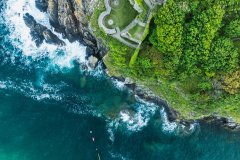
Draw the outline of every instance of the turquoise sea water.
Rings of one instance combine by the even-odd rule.
[[[192,129],[185,131],[182,126],[167,121],[165,113],[161,106],[145,102],[136,97],[119,83],[115,82],[107,77],[100,67],[94,71],[79,67],[84,63],[85,47],[76,43],[71,45],[68,41],[66,47],[59,48],[44,43],[40,48],[36,48],[32,42],[29,33],[22,20],[22,13],[29,12],[35,15],[36,19],[48,26],[46,16],[35,9],[33,0],[10,0],[6,1],[0,0],[0,25],[0,160],[113,160],[194,160],[240,160],[240,133],[231,133],[216,126],[197,122],[192,125]]]

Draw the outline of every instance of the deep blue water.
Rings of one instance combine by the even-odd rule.
[[[22,24],[22,7],[31,12],[35,11],[32,5],[33,0],[10,0],[6,1],[0,0],[1,11],[0,26],[0,160],[99,160],[110,160],[114,159],[119,160],[123,159],[144,160],[240,160],[240,133],[232,133],[216,126],[202,123],[192,125],[194,129],[183,135],[182,127],[167,121],[162,107],[142,101],[136,97],[127,89],[107,77],[100,67],[94,71],[81,69],[80,65],[85,63],[80,57],[84,57],[85,51],[84,46],[77,44],[67,46],[66,48],[58,48],[45,44],[40,48],[33,47],[28,32]],[[45,24],[44,15],[39,15],[39,20]]]

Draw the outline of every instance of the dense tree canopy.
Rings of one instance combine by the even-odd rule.
[[[220,1],[212,0],[195,1],[185,0],[168,0],[164,6],[159,9],[154,18],[155,28],[150,38],[150,42],[159,50],[159,54],[163,55],[164,62],[168,69],[173,71],[171,73],[184,76],[175,76],[175,77],[198,76],[200,79],[213,78],[218,75],[231,73],[231,72],[239,68],[239,53],[236,45],[238,45],[240,40],[240,19],[238,14],[240,10],[239,0],[218,0]],[[203,82],[199,81],[199,85]]]
[[[202,65],[208,61],[208,56],[209,58],[211,44],[219,28],[220,28],[222,19],[224,14],[224,10],[218,5],[216,4],[212,7],[210,7],[205,10],[204,10],[199,14],[195,15],[192,20],[189,24],[186,24],[185,43],[185,47],[183,59],[182,64],[183,69],[191,73],[198,71],[198,69],[202,69]]]
[[[225,32],[226,36],[228,36],[230,38],[240,38],[240,19],[236,19],[238,20],[235,20],[231,22],[230,23],[226,28]]]
[[[232,41],[230,39],[224,38],[220,38],[213,43],[211,48],[209,58],[207,62],[206,64],[205,62],[206,70],[211,73],[221,72],[225,72],[225,73],[233,70],[237,68],[238,62],[238,53],[234,46]]]
[[[182,43],[183,39],[182,35],[183,33],[183,29],[184,17],[185,17],[184,12],[177,7],[177,5],[173,0],[169,0],[163,7],[163,8],[159,10],[156,16],[154,21],[156,25],[156,29],[152,35],[150,39],[150,40],[155,47],[158,48],[161,53],[165,54],[165,59],[166,59],[172,62],[171,64],[170,64],[172,68],[175,65],[177,65],[180,58],[182,54]]]

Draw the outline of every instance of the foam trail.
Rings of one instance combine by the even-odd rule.
[[[5,20],[9,25],[11,29],[11,39],[13,44],[22,50],[25,56],[31,56],[32,58],[41,57],[47,57],[51,59],[53,65],[57,65],[61,68],[66,67],[72,67],[73,65],[72,61],[76,60],[82,63],[87,63],[85,58],[86,54],[86,46],[80,45],[78,42],[72,43],[65,39],[63,39],[61,34],[55,32],[51,26],[48,20],[47,14],[39,11],[35,6],[34,0],[7,0],[7,6],[4,17],[9,17]],[[47,27],[62,40],[66,43],[66,46],[60,47],[53,45],[45,43],[45,42],[38,48],[32,40],[30,34],[30,29],[24,24],[23,15],[26,13],[30,13],[35,19],[39,23]],[[63,55],[58,55],[58,53],[63,53]]]
[[[112,158],[116,159],[127,160],[131,160],[128,158],[123,156],[122,154],[113,152],[114,151],[111,151],[109,152],[112,157]]]
[[[29,97],[38,101],[45,100],[49,100],[60,101],[64,98],[64,94],[61,91],[62,88],[67,87],[67,84],[63,83],[61,83],[56,85],[44,84],[42,88],[36,88],[33,83],[34,82],[24,80],[24,81],[18,79],[14,79],[14,81],[10,79],[8,79],[4,81],[0,81],[0,89],[7,90],[11,90],[22,94],[26,96],[27,97]]]

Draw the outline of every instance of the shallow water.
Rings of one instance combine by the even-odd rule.
[[[98,159],[107,160],[114,159],[119,160],[124,159],[145,160],[240,160],[240,133],[231,133],[216,126],[195,122],[187,133],[183,132],[183,128],[177,124],[168,122],[163,107],[145,102],[132,94],[128,89],[123,87],[120,83],[113,81],[106,76],[99,65],[98,70],[82,69],[80,66],[86,63],[85,58],[86,47],[76,43],[72,44],[65,40],[67,46],[58,48],[52,45],[44,44],[39,48],[35,47],[28,30],[24,24],[22,18],[23,13],[29,12],[35,16],[38,22],[50,27],[45,15],[35,9],[33,0],[1,0],[0,5],[1,9],[0,26],[0,147],[0,160],[91,160]]]

